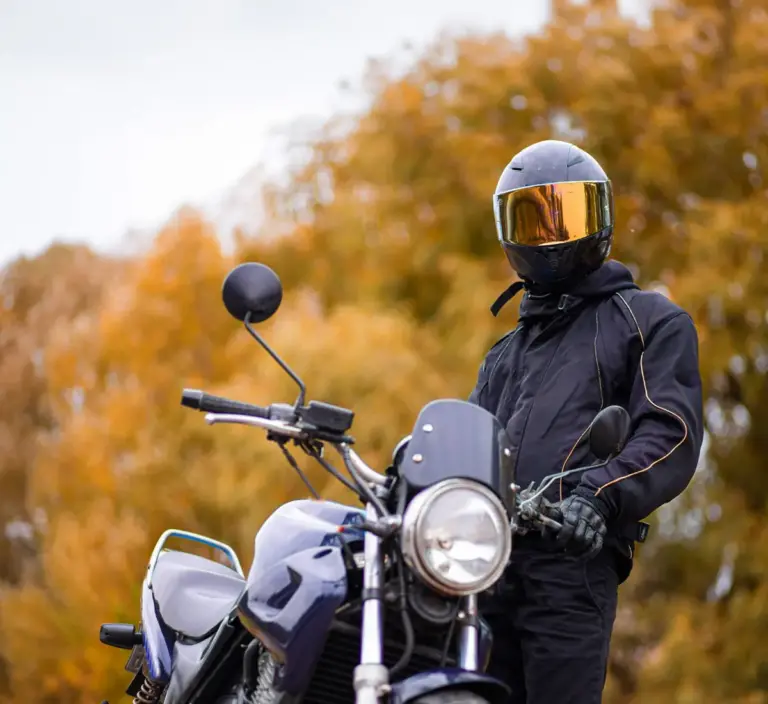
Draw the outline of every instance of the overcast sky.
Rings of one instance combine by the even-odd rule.
[[[361,77],[367,57],[391,54],[406,39],[422,45],[444,28],[503,29],[513,34],[533,30],[546,18],[548,0],[209,0],[0,0],[0,263],[22,253],[35,254],[56,238],[86,241],[100,248],[114,248],[132,228],[155,228],[183,201],[213,206],[258,162],[278,167],[282,144],[272,130],[302,118],[320,118],[345,104],[338,82]]]

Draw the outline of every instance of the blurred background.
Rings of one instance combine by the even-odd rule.
[[[152,545],[166,527],[182,528],[231,542],[247,564],[257,527],[280,502],[306,495],[301,482],[261,435],[243,428],[212,429],[178,405],[180,388],[190,386],[261,403],[294,399],[292,384],[222,309],[219,288],[228,269],[242,260],[259,260],[275,268],[287,289],[282,310],[262,331],[304,378],[313,397],[356,409],[355,434],[366,459],[381,467],[423,403],[437,397],[467,397],[486,349],[515,323],[513,305],[496,321],[487,308],[511,277],[495,237],[490,198],[500,172],[516,150],[542,138],[564,138],[584,146],[604,164],[617,190],[616,257],[631,267],[643,285],[656,288],[690,311],[699,329],[708,431],[705,452],[692,485],[682,498],[659,510],[630,580],[622,588],[605,702],[768,703],[768,488],[766,414],[768,410],[768,278],[763,274],[768,246],[768,0],[552,0],[284,1],[178,0],[99,3],[95,0],[0,0],[0,703],[78,704],[118,698],[127,681],[123,655],[97,642],[101,622],[137,620],[140,583]],[[327,498],[348,499],[330,479],[307,462],[305,469]]]

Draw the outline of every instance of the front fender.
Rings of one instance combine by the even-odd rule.
[[[479,695],[492,704],[504,704],[510,695],[510,689],[501,681],[484,673],[470,671],[457,668],[444,668],[444,669],[422,672],[406,679],[392,684],[390,698],[391,704],[405,704],[428,694],[440,691],[460,689],[470,691]]]

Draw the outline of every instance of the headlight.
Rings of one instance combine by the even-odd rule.
[[[486,487],[471,481],[449,478],[422,491],[412,500],[403,517],[402,531],[404,559],[417,576],[437,591],[452,596],[462,596],[480,592],[493,585],[501,576],[508,562],[511,549],[511,533],[506,511],[498,497]]]

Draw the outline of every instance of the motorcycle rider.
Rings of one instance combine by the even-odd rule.
[[[496,343],[486,356],[469,400],[496,414],[507,429],[515,450],[516,482],[522,487],[551,473],[597,463],[585,441],[588,426],[601,407],[621,405],[631,414],[631,435],[621,454],[603,466],[557,481],[548,494],[564,527],[556,536],[535,534],[519,537],[503,585],[483,611],[495,634],[489,672],[510,684],[513,702],[532,704],[600,703],[606,676],[609,645],[616,612],[618,586],[630,573],[635,542],[644,540],[647,527],[641,520],[683,492],[695,472],[702,442],[703,415],[697,332],[688,314],[659,293],[640,290],[626,266],[608,259],[613,237],[614,205],[611,182],[598,162],[584,150],[567,142],[548,140],[531,145],[517,154],[503,171],[493,197],[497,234],[509,262],[519,278],[490,308],[495,316],[514,295],[524,290],[517,327]]]

